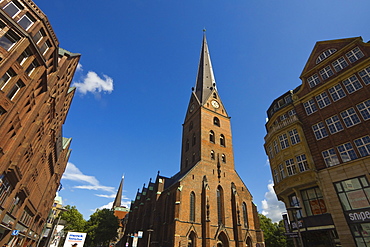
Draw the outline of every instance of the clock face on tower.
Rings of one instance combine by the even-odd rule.
[[[219,108],[220,105],[219,104],[216,100],[212,100],[211,103],[214,108]]]

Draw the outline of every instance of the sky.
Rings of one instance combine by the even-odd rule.
[[[61,181],[63,188],[59,193],[65,205],[75,205],[86,220],[98,208],[111,207],[123,174],[124,178],[123,205],[127,205],[151,178],[155,180],[158,170],[162,176],[170,177],[179,171],[182,127],[191,90],[195,83],[203,33],[205,29],[218,91],[231,119],[236,170],[252,194],[259,212],[277,222],[285,211],[282,203],[276,200],[268,160],[263,147],[265,134],[266,111],[274,99],[301,84],[299,77],[316,42],[318,41],[362,36],[364,42],[370,41],[369,16],[370,0],[313,0],[309,1],[289,0],[280,1],[270,0],[189,0],[185,1],[171,0],[33,0],[48,17],[62,48],[82,55],[73,83],[77,90],[64,127],[63,136],[72,138],[72,151],[66,171]]]

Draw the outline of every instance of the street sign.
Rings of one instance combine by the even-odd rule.
[[[11,235],[13,236],[17,236],[19,234],[19,230],[13,230]]]
[[[298,238],[298,233],[286,233],[284,234],[288,237],[294,238]]]

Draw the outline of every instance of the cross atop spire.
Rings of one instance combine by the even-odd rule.
[[[203,31],[203,39],[201,52],[200,56],[200,60],[198,68],[198,72],[196,82],[195,90],[195,94],[197,97],[200,103],[203,105],[209,97],[213,90],[216,89],[216,85],[212,67],[209,51],[206,39],[205,28]]]

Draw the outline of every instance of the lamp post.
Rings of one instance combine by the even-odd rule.
[[[148,238],[147,247],[150,247],[150,243],[151,233],[155,230],[151,229],[149,229],[147,230],[148,234]]]
[[[296,213],[297,211],[302,209],[302,207],[298,206],[292,206],[294,207],[286,208],[288,211],[292,211],[293,216],[293,220],[296,222],[298,234],[299,241],[299,245],[303,247],[304,246],[301,234],[300,229],[298,222],[298,220],[296,216]]]

